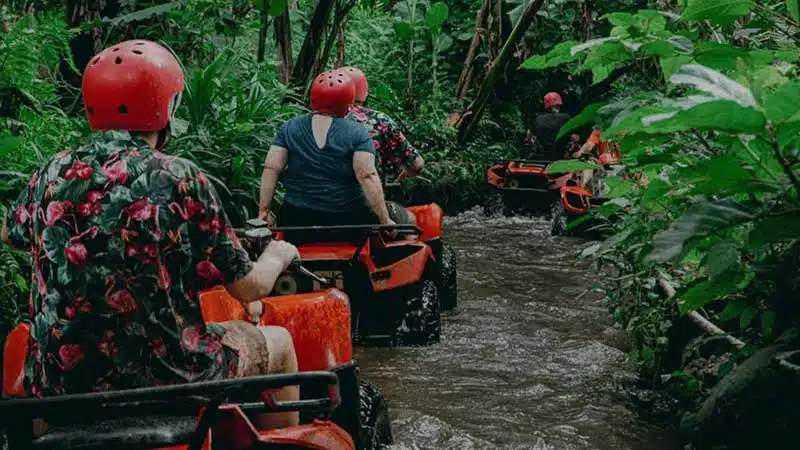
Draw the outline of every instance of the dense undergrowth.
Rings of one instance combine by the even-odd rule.
[[[334,44],[326,67],[343,63],[360,67],[370,76],[371,106],[393,115],[426,158],[425,177],[408,183],[405,194],[414,202],[437,201],[452,213],[481,201],[486,169],[494,159],[519,155],[528,121],[544,91],[561,91],[575,120],[563,130],[591,123],[603,125],[606,137],[620,142],[630,178],[609,179],[613,199],[595,212],[609,238],[583,252],[616,273],[600,285],[614,319],[629,332],[635,342],[633,358],[649,386],[659,388],[672,409],[691,414],[683,422],[699,442],[733,443],[758,425],[766,429],[781,421],[752,420],[752,426],[721,434],[731,419],[724,414],[754,410],[743,398],[771,398],[770,413],[785,407],[762,385],[793,386],[774,358],[750,371],[754,355],[794,348],[797,307],[800,220],[798,158],[800,86],[796,80],[800,63],[800,11],[797,0],[740,1],[718,0],[556,0],[545,2],[513,50],[512,60],[492,92],[489,108],[468,140],[459,140],[453,118],[467,107],[528,3],[521,0],[502,1],[500,18],[491,15],[482,28],[467,96],[454,95],[475,31],[475,19],[482,2],[406,0],[392,2],[335,0],[337,6],[352,5],[343,34]],[[178,53],[187,72],[187,87],[168,150],[194,160],[207,171],[223,197],[228,214],[237,225],[255,213],[259,178],[264,156],[280,122],[304,110],[304,86],[281,82],[282,64],[271,27],[286,6],[293,43],[291,59],[297,60],[317,2],[190,0],[170,3],[108,2],[119,9],[108,19],[108,8],[77,23],[58,1],[3,1],[0,11],[0,204],[3,214],[35,168],[58,150],[77,147],[90,137],[75,83],[86,55],[72,53],[76,39],[88,36],[98,48],[131,37],[159,40]],[[29,271],[26,255],[0,243],[0,336],[25,315]],[[703,331],[690,320],[698,313],[747,344],[742,347]],[[259,35],[266,17],[269,34],[259,58]],[[673,298],[664,294],[667,282],[679,289]],[[272,15],[260,13],[265,3]]]

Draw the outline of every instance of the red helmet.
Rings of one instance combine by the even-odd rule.
[[[333,70],[324,72],[318,75],[313,82],[311,88],[311,103],[310,108],[317,112],[343,117],[347,114],[350,105],[354,101],[356,89],[355,84],[351,78],[340,70]]]
[[[104,130],[119,129],[133,131],[157,131],[166,127],[178,105],[185,83],[183,72],[176,58],[164,47],[151,41],[141,40],[133,40],[120,43],[102,51],[91,60],[85,69],[82,84],[82,91],[87,117],[92,130]]]
[[[562,106],[562,99],[560,95],[556,92],[549,92],[544,97],[544,104],[545,108],[549,108],[555,106]]]
[[[356,92],[355,97],[355,101],[362,102],[366,100],[368,93],[368,81],[366,76],[363,71],[355,67],[345,67],[340,69],[339,69],[348,75],[352,79],[355,84]]]

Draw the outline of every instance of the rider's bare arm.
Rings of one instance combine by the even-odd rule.
[[[272,290],[277,279],[297,257],[297,249],[291,244],[281,241],[273,241],[270,245],[253,265],[252,269],[245,276],[225,285],[228,292],[246,306],[252,302],[255,302],[268,295]]]
[[[267,220],[270,210],[279,175],[283,171],[287,164],[288,156],[288,150],[283,147],[272,145],[266,158],[261,180],[259,208],[259,215],[262,219]]]
[[[381,224],[386,224],[390,223],[389,216],[384,197],[381,181],[375,166],[375,157],[373,153],[360,151],[354,153],[353,160],[353,168],[357,178],[365,194],[367,200],[371,208],[379,219]]]
[[[410,176],[415,176],[419,175],[422,171],[424,167],[424,160],[420,154],[407,168],[406,171],[408,171]]]

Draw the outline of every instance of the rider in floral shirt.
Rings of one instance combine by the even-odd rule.
[[[214,324],[203,322],[198,294],[202,290],[222,283],[245,304],[268,293],[276,277],[294,258],[297,250],[289,244],[277,244],[254,264],[238,242],[213,185],[194,163],[159,151],[167,140],[170,118],[179,101],[185,80],[176,59],[163,47],[148,41],[127,41],[97,55],[84,74],[83,93],[91,129],[106,130],[97,139],[75,151],[64,151],[51,158],[33,177],[7,215],[3,235],[13,246],[29,249],[33,258],[32,288],[29,304],[31,343],[26,361],[26,387],[30,395],[36,396],[119,389],[251,375],[267,369],[266,358],[294,352],[290,342],[268,330],[261,335],[255,326],[237,321]],[[147,86],[129,74],[147,76]],[[270,259],[270,268],[261,262]],[[263,360],[252,360],[254,353]]]
[[[385,114],[364,106],[368,93],[368,87],[367,78],[361,70],[353,67],[347,67],[341,69],[353,79],[356,85],[356,95],[355,104],[350,106],[350,111],[346,118],[360,123],[366,126],[373,141],[378,159],[377,167],[382,177],[403,178],[417,176],[422,170],[425,162],[417,150],[408,142],[395,121]]]

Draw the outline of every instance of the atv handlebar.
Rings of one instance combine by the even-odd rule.
[[[276,227],[271,230],[277,232],[308,232],[315,231],[319,232],[330,231],[358,231],[367,232],[392,231],[410,233],[422,233],[422,229],[415,225],[409,224],[395,224],[391,225],[368,224],[364,225],[343,225],[321,226],[298,226]]]

